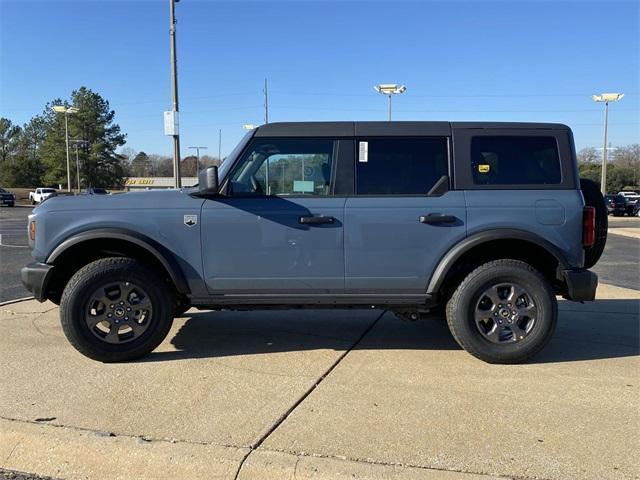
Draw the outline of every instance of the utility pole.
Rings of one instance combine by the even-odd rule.
[[[170,43],[172,92],[172,110],[177,120],[179,110],[178,93],[177,65],[176,50],[176,32],[175,3],[180,0],[169,0],[170,12]],[[181,188],[180,159],[180,149],[179,132],[176,130],[173,135],[173,155],[174,177],[174,184],[175,188]]]
[[[223,130],[219,129],[219,133],[218,156],[219,161],[222,163],[221,151],[221,147],[222,131]]]
[[[77,178],[77,192],[79,195],[80,191],[80,167],[78,151],[78,144],[76,143],[74,144],[76,157]]]
[[[206,149],[209,147],[205,146],[190,146],[189,149],[195,149],[196,151],[196,155],[197,158],[196,163],[196,177],[197,175],[199,170],[200,150],[202,149]]]
[[[263,91],[264,95],[264,102],[265,114],[264,116],[265,120],[265,124],[269,124],[268,109],[268,89],[267,78],[265,78],[264,81],[264,87]]]
[[[77,192],[79,195],[81,186],[80,174],[80,170],[79,153],[78,148],[79,146],[83,147],[87,147],[89,144],[89,142],[84,140],[78,139],[73,139],[72,142],[74,146],[75,150],[76,161],[77,177]]]

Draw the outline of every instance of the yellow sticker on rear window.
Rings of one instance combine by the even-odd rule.
[[[480,164],[479,166],[478,164],[478,169],[479,173],[488,173],[490,170],[490,165],[486,164]]]

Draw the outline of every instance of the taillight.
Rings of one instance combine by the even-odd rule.
[[[31,221],[29,224],[29,237],[31,241],[35,241],[36,235],[36,223],[35,221]]]
[[[583,210],[583,247],[588,248],[592,247],[595,243],[596,237],[595,212],[595,208],[590,206],[586,206]]]

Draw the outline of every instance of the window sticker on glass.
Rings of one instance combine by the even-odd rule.
[[[361,141],[360,143],[359,141],[359,162],[368,162],[368,142]]]
[[[480,164],[479,166],[478,164],[478,169],[479,173],[486,173],[490,172],[490,165],[488,164]]]
[[[296,180],[292,183],[294,183],[293,187],[293,191],[297,193],[314,193],[315,189],[315,186],[313,181],[300,181]]]

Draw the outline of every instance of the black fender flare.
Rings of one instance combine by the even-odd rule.
[[[67,250],[75,245],[88,241],[98,239],[115,239],[129,242],[137,246],[142,248],[152,255],[164,268],[165,268],[178,292],[182,294],[187,295],[191,293],[187,282],[182,270],[179,265],[174,256],[168,249],[158,242],[144,235],[134,231],[120,228],[98,228],[74,234],[60,243],[49,255],[46,260],[46,264],[52,264]]]
[[[572,268],[561,251],[555,245],[536,234],[527,231],[515,229],[493,229],[475,233],[465,238],[454,246],[442,257],[432,275],[428,284],[426,294],[434,294],[438,292],[448,273],[455,263],[469,250],[484,243],[496,240],[518,240],[527,241],[543,248],[552,255],[556,259],[563,270],[568,270]]]

